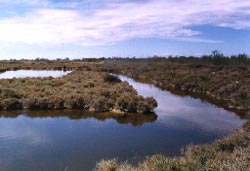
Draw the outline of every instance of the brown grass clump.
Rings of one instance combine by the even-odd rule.
[[[97,170],[106,171],[116,171],[118,168],[118,164],[116,159],[111,159],[113,160],[107,160],[105,161],[103,160],[98,163],[96,167],[97,167]]]

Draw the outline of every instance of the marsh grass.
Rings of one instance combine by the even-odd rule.
[[[110,111],[114,110],[123,112],[150,113],[157,105],[156,101],[152,98],[143,98],[142,96],[138,96],[136,91],[126,82],[122,82],[117,77],[101,72],[76,70],[61,78],[36,78],[4,79],[0,80],[0,109],[4,110],[19,109],[61,109],[66,108],[70,109],[73,108],[102,112]]]
[[[194,63],[185,59],[184,62],[177,62],[173,59],[154,59],[122,60],[116,59],[118,60],[106,60],[103,65],[103,70],[128,76],[140,81],[150,83],[160,88],[171,91],[178,94],[183,94],[201,97],[227,109],[231,110],[235,110],[240,113],[244,113],[245,117],[249,117],[250,103],[250,65],[237,64],[228,65],[226,64],[216,65],[212,63],[200,62],[199,64],[199,59],[194,59],[198,61],[198,62]]]

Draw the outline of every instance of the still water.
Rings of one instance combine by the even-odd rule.
[[[121,80],[128,81],[142,96],[152,96],[158,101],[158,106],[155,110],[155,114],[149,115],[134,114],[122,116],[118,116],[108,113],[87,113],[81,110],[29,111],[1,112],[0,117],[0,171],[70,171],[91,171],[94,167],[96,162],[102,159],[106,159],[117,158],[122,161],[126,160],[133,161],[141,160],[144,156],[159,153],[170,156],[179,155],[180,149],[190,144],[209,143],[216,139],[229,134],[234,130],[242,125],[244,121],[233,113],[217,107],[205,101],[188,97],[181,97],[159,89],[151,85],[136,82],[129,78],[123,76],[119,76]]]
[[[39,78],[47,77],[51,77],[56,78],[61,77],[70,73],[72,71],[66,71],[50,70],[19,70],[15,71],[8,71],[1,73],[0,74],[0,79],[7,79],[18,78],[35,77],[41,77]]]

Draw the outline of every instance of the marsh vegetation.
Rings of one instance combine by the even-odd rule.
[[[112,111],[126,113],[134,112],[139,113],[148,113],[153,111],[157,106],[155,99],[138,95],[134,88],[126,82],[123,82],[115,76],[110,75],[110,73],[122,74],[133,78],[140,81],[152,84],[162,89],[171,91],[180,95],[190,95],[196,97],[201,97],[227,109],[237,111],[240,116],[248,120],[249,116],[250,97],[249,90],[250,81],[249,77],[250,67],[249,57],[244,54],[233,56],[229,58],[220,53],[215,51],[209,56],[203,56],[202,58],[188,57],[167,58],[163,57],[156,57],[145,59],[119,59],[81,60],[70,61],[66,60],[54,61],[43,60],[29,61],[2,61],[0,64],[0,71],[25,69],[46,70],[56,70],[73,71],[72,73],[60,78],[36,78],[4,79],[0,80],[0,106],[2,110],[19,109],[70,109],[75,108],[87,111],[103,112]],[[250,167],[250,136],[249,121],[242,127],[229,136],[207,145],[192,145],[183,149],[181,155],[176,157],[170,157],[162,155],[155,155],[146,158],[137,163],[122,162],[118,159],[114,159],[100,160],[96,166],[96,170],[101,171],[166,171],[187,171],[202,170],[235,171],[237,170],[248,171]],[[132,123],[117,113],[110,118],[116,118],[122,122],[127,122],[133,125],[140,125],[140,122]],[[155,117],[148,119],[154,121]],[[98,117],[106,117],[98,114]],[[138,117],[137,120],[144,120]],[[37,115],[29,115],[32,117]],[[83,117],[91,117],[87,115]]]
[[[76,108],[99,112],[111,111],[126,112],[149,113],[158,105],[152,97],[145,98],[138,96],[136,91],[129,85],[125,82],[121,82],[117,77],[110,75],[106,73],[89,71],[83,71],[77,70],[61,78],[54,78],[50,77],[44,78],[28,78],[0,79],[0,85],[1,89],[0,94],[0,107],[2,110],[25,109],[58,109],[69,108],[67,109]]]
[[[245,118],[249,118],[250,102],[249,89],[250,91],[250,81],[249,77],[250,65],[249,67],[250,60],[246,54],[240,54],[236,56],[227,57],[215,50],[210,56],[203,56],[202,58],[188,57],[181,57],[171,58],[157,57],[146,59],[122,59],[106,60],[104,68],[109,72],[113,72],[123,74],[143,82],[151,83],[163,89],[168,90],[181,95],[191,95],[195,97],[201,97],[228,109],[236,111]],[[250,169],[250,143],[249,120],[244,126],[233,134],[225,138],[208,145],[188,146],[181,156],[172,158],[160,155],[156,155],[148,157],[137,165],[131,165],[127,163],[119,163],[116,159],[97,162],[96,170],[100,171],[123,171],[127,170],[134,171],[180,171],[209,170],[223,171],[221,170],[234,171],[238,170],[247,171]]]
[[[114,72],[126,75],[140,81],[153,84],[163,89],[182,95],[190,95],[208,100],[218,105],[237,112],[247,117],[249,116],[250,102],[250,96],[249,92],[250,88],[250,76],[249,74],[250,70],[249,59],[243,55],[237,55],[239,56],[228,58],[221,55],[223,54],[215,54],[215,57],[211,56],[212,57],[207,56],[202,58],[197,58],[191,57],[187,58],[183,57],[173,58],[166,58],[158,57],[146,59],[117,59],[105,61],[103,68],[110,72]]]

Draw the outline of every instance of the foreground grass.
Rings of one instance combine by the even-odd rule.
[[[155,155],[147,158],[136,166],[134,166],[128,163],[119,163],[116,159],[110,160],[103,160],[98,162],[95,169],[98,171],[250,171],[250,122],[248,122],[240,129],[231,135],[221,140],[218,140],[213,143],[209,145],[201,145],[191,146],[187,147],[186,151],[179,157],[171,158],[166,157],[162,155]]]

